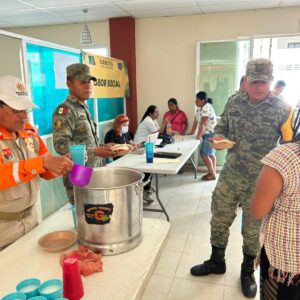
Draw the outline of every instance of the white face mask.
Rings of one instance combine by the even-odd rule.
[[[128,126],[122,126],[121,130],[122,128],[122,134],[126,134],[128,132],[129,128]]]

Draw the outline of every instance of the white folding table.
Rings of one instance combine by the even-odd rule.
[[[145,173],[150,173],[154,174],[155,178],[155,189],[156,197],[161,209],[154,209],[146,207],[145,206],[144,211],[163,212],[169,222],[169,217],[167,212],[159,196],[159,189],[158,174],[177,174],[178,172],[189,159],[194,167],[195,174],[195,178],[197,178],[197,169],[195,164],[192,158],[192,154],[196,151],[200,143],[198,139],[197,141],[194,136],[186,136],[182,138],[182,141],[178,141],[172,144],[169,144],[162,148],[156,148],[156,151],[165,152],[177,152],[182,154],[181,156],[173,160],[169,159],[154,158],[153,163],[147,163],[146,160],[145,155],[137,154],[128,154],[111,163],[106,166],[109,167],[125,167],[134,168]]]
[[[143,239],[140,245],[130,251],[118,255],[102,257],[103,265],[103,272],[99,273],[95,273],[87,277],[82,277],[85,294],[82,300],[96,300],[100,299],[121,300],[136,300],[141,299],[143,293],[160,257],[162,251],[168,238],[170,228],[170,224],[165,220],[145,218],[143,221]],[[0,252],[0,268],[1,272],[0,289],[0,300],[6,294],[14,292],[18,283],[25,279],[32,278],[38,278],[43,282],[47,280],[56,278],[61,279],[63,274],[60,264],[60,257],[61,253],[70,251],[70,249],[57,253],[52,253],[46,252],[38,246],[38,239],[45,234],[53,231],[68,230],[74,230],[71,208],[66,206],[44,220],[38,226],[18,240]],[[71,249],[78,248],[77,242]]]

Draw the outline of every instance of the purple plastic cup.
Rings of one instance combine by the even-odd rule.
[[[72,184],[80,187],[84,187],[89,184],[93,172],[93,168],[88,167],[76,164],[75,163],[69,175],[70,181]]]

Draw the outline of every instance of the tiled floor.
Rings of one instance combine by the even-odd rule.
[[[240,232],[241,226],[241,209],[238,210],[238,214],[231,228],[230,238],[226,253],[227,272],[223,275],[211,275],[204,277],[195,277],[191,276],[189,271],[192,266],[201,262],[209,258],[211,250],[210,241],[210,225],[209,223],[211,215],[210,210],[211,194],[217,181],[204,182],[199,179],[203,174],[198,173],[198,179],[194,179],[192,172],[184,172],[186,173],[172,176],[161,176],[159,180],[160,184],[160,191],[161,199],[165,205],[170,217],[171,229],[169,239],[159,261],[157,266],[143,295],[142,300],[196,300],[200,299],[219,300],[233,300],[247,299],[241,294],[239,277],[242,258],[242,240]],[[144,217],[157,218],[165,218],[164,214],[153,212],[144,212]],[[258,284],[258,273],[256,270],[255,275]],[[158,203],[154,203],[151,207],[158,207]],[[259,293],[258,293],[255,299],[259,299]]]

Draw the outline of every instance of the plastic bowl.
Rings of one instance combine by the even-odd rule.
[[[67,249],[75,243],[77,239],[77,234],[71,231],[56,231],[47,234],[41,237],[38,241],[39,246],[43,248],[45,251],[52,252],[60,252]]]
[[[23,293],[16,292],[9,294],[3,297],[2,300],[26,300],[27,298],[25,294]]]
[[[17,292],[23,293],[27,296],[25,297],[29,298],[40,295],[39,294],[38,289],[41,283],[39,279],[35,278],[29,278],[31,279],[27,279],[20,282],[16,287]]]
[[[41,284],[39,288],[39,293],[40,295],[45,297],[48,300],[54,300],[63,296],[62,293],[62,288],[63,284],[61,280],[57,279],[51,279],[53,280],[49,280]]]

